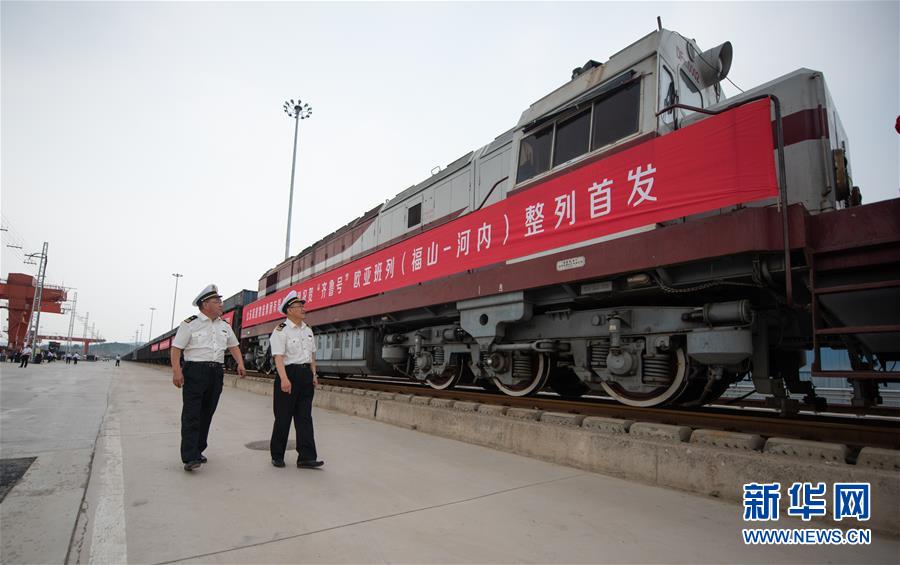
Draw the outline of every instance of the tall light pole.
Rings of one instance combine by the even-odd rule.
[[[184,275],[177,273],[172,273],[172,276],[175,277],[175,289],[173,301],[172,317],[171,322],[171,328],[174,328],[174,318],[175,310],[177,299],[178,279]]]
[[[142,323],[140,324],[139,325],[139,340],[138,342],[139,344],[143,343],[143,330],[144,324]]]
[[[153,338],[152,337],[152,330],[153,316],[156,309],[155,307],[150,307],[151,315],[150,319],[150,323],[148,331],[148,341]]]
[[[308,104],[302,103],[299,99],[295,101],[292,99],[285,102],[283,108],[284,112],[291,118],[295,119],[295,131],[292,161],[292,166],[290,187],[289,206],[287,220],[287,227],[285,253],[285,260],[289,259],[290,233],[291,228],[292,206],[295,170],[298,138],[298,130],[299,120],[306,119],[311,116],[311,109]]]

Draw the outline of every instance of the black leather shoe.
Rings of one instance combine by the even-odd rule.
[[[202,464],[200,460],[193,460],[195,461],[191,461],[184,464],[184,470],[188,472],[192,472],[195,469],[199,468]]]
[[[285,463],[284,460],[276,459],[272,459],[272,465],[275,467],[281,468],[285,467]]]
[[[324,461],[318,460],[313,460],[309,461],[297,461],[297,468],[316,468],[320,467],[324,465]]]
[[[199,460],[201,464],[205,464],[209,461],[208,460],[205,456],[201,454]]]

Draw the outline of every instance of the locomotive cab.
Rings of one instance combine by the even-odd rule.
[[[674,131],[686,117],[694,112],[687,107],[703,108],[726,99],[719,83],[727,76],[731,66],[732,48],[728,42],[702,53],[695,42],[667,29],[651,33],[614,55],[604,64],[591,61],[573,71],[571,81],[531,105],[522,115],[511,139],[517,158],[509,177],[515,179],[514,191],[525,188],[560,171],[571,169],[584,161],[597,159],[635,143]]]

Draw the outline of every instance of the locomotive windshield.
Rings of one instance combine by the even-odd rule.
[[[517,174],[517,182],[522,182],[546,171],[553,167],[566,163],[589,152],[602,148],[637,132],[639,128],[640,106],[640,81],[636,80],[602,96],[587,109],[577,113],[565,115],[551,125],[523,138],[520,144]]]

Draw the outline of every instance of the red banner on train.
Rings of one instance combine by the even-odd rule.
[[[233,319],[236,311],[235,310],[231,310],[231,311],[224,313],[221,317],[222,320],[226,322],[229,326],[233,326]]]
[[[243,328],[284,317],[278,310],[279,301],[291,290],[296,290],[307,303],[307,310],[319,309],[476,268],[609,239],[625,232],[693,214],[776,196],[777,192],[769,101],[764,100],[738,108],[599,160],[506,198],[500,202],[262,298],[243,309]]]

